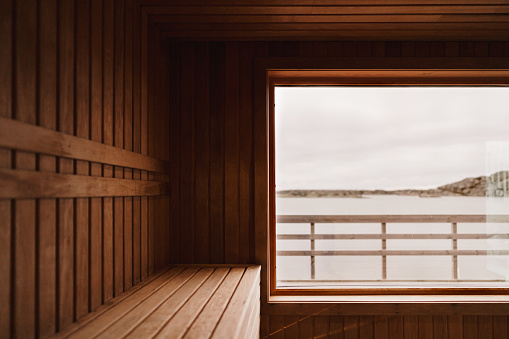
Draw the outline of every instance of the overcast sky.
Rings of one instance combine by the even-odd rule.
[[[481,88],[381,87],[377,88],[361,87],[276,87],[276,180],[277,190],[292,189],[373,189],[432,188],[468,177],[486,175],[488,171],[501,170],[509,161],[509,88]]]

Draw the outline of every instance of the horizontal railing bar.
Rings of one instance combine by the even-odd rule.
[[[331,240],[344,239],[353,240],[360,239],[366,240],[374,239],[372,240],[387,239],[469,239],[473,240],[480,239],[509,239],[509,234],[382,234],[317,234],[313,235],[305,234],[281,234],[277,235],[277,240],[307,240],[311,239],[320,240]]]
[[[276,216],[276,223],[454,223],[498,223],[509,222],[509,215],[280,215]]]
[[[304,279],[300,280],[278,280],[278,283],[305,283],[309,282],[316,283],[365,283],[374,282],[372,283],[379,282],[414,282],[418,283],[425,282],[437,282],[435,283],[444,282],[460,282],[483,283],[498,282],[502,282],[506,283],[506,280],[501,279],[485,280],[468,280],[464,279],[436,280],[414,279],[416,280],[395,280],[391,279],[383,280],[379,279],[367,280],[334,280],[312,279]]]
[[[289,250],[287,251],[277,251],[276,256],[376,256],[385,255],[398,256],[403,255],[418,256],[441,255],[463,255],[467,256],[474,255],[509,255],[509,250],[433,250],[357,250],[335,251],[322,251],[318,250],[312,251],[298,251]]]

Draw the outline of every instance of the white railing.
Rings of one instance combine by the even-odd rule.
[[[509,239],[509,234],[465,233],[458,233],[457,223],[465,224],[480,223],[509,223],[509,215],[380,215],[280,215],[275,218],[278,224],[286,223],[303,224],[310,224],[309,234],[277,234],[277,240],[310,240],[310,250],[276,250],[276,256],[309,256],[311,260],[311,280],[315,281],[315,257],[320,256],[381,256],[382,262],[381,281],[387,281],[387,256],[428,256],[432,255],[451,256],[452,266],[452,281],[459,281],[458,276],[458,256],[509,255],[509,250],[458,250],[458,239]],[[420,239],[424,240],[435,239],[451,239],[451,248],[443,250],[387,250],[387,239]],[[316,250],[316,240],[334,240],[336,239],[343,239],[381,240],[381,250]],[[326,224],[335,223],[352,224],[356,223],[375,224],[380,224],[380,233],[368,234],[359,233],[345,234],[316,234],[315,230],[316,224]],[[407,234],[387,233],[387,223],[450,223],[450,233],[431,233],[423,234],[419,233]],[[482,280],[486,281],[499,281],[497,280]]]

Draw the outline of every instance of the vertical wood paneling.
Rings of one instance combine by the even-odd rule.
[[[169,65],[170,69],[170,83],[169,87],[170,93],[170,107],[169,111],[170,119],[170,141],[169,150],[171,159],[180,159],[180,109],[179,105],[180,101],[180,49],[178,43],[172,43],[170,46]],[[180,225],[180,166],[172,162],[170,169],[170,180],[172,187],[170,194],[170,237],[169,241],[170,253],[170,262],[175,263],[180,262],[180,246],[179,242],[181,229],[173,225]],[[207,194],[206,199],[210,200]],[[207,257],[210,254],[206,252]],[[201,193],[206,195],[206,192]]]
[[[3,272],[0,276],[0,306],[0,325],[0,337],[11,337],[11,326],[12,310],[11,297],[13,293],[11,284],[12,272],[14,267],[12,264],[12,252],[13,246],[12,239],[11,200],[0,200],[0,213],[3,217],[0,220],[0,246],[3,250],[0,253],[0,271]],[[0,1],[0,45],[4,47],[0,49],[0,89],[0,116],[6,118],[12,118],[12,101],[13,93],[12,89],[13,79],[13,40],[12,42],[14,4],[12,0]],[[4,149],[0,149],[0,168],[11,168],[11,151]]]
[[[493,332],[494,327],[493,322],[493,316],[485,315],[479,315],[478,318],[478,330],[483,339],[494,339]]]
[[[354,339],[359,338],[359,317],[357,316],[344,316],[343,322],[344,330],[344,338],[347,339]]]
[[[225,48],[224,43],[213,43],[209,46],[211,55],[210,60],[210,192],[210,257],[212,263],[224,263],[224,253],[225,249],[224,234],[224,92],[225,80],[224,76],[225,64]]]
[[[456,315],[451,315],[450,317],[449,315],[447,320],[449,338],[463,338],[463,321],[462,316]]]
[[[284,329],[285,327],[284,334],[284,338],[287,339],[294,338],[298,338],[299,336],[299,317],[297,316],[284,316]]]
[[[329,319],[330,339],[343,339],[344,337],[344,322],[343,324],[344,317],[338,316],[330,316]]]
[[[309,338],[313,338],[314,334],[314,317],[312,316],[300,316],[299,323],[299,338],[305,339]],[[278,317],[282,317],[284,316],[280,316]],[[271,316],[271,320],[272,322],[272,318]]]
[[[35,284],[36,264],[36,205],[34,199],[27,199],[14,202],[14,262],[14,285],[13,314],[14,336],[23,338],[35,336],[36,331],[36,320],[35,303],[36,289]],[[32,124],[36,124],[36,82],[37,76],[36,71],[37,59],[37,17],[38,3],[34,0],[23,0],[15,3],[15,67],[14,118],[21,121]],[[35,170],[36,166],[36,160],[35,155],[17,151],[15,155],[14,165],[16,169]]]
[[[392,338],[396,339],[400,338],[404,338],[403,316],[390,316],[388,320],[389,324],[388,329],[388,338]]]
[[[74,135],[74,26],[74,2],[68,1],[59,5],[59,52],[58,56],[59,64],[59,86],[58,90],[59,96],[58,119],[60,131],[69,134]],[[58,307],[59,313],[58,328],[61,329],[74,321],[74,311],[73,307],[74,293],[74,199],[58,199],[59,216],[58,239],[58,251],[59,255],[58,268],[59,277],[58,288]],[[68,174],[74,173],[74,160],[59,158],[58,165],[59,173]]]
[[[225,177],[224,208],[225,218],[224,225],[225,243],[229,245],[225,247],[225,262],[230,263],[239,263],[239,166],[239,48],[238,43],[227,43],[225,51],[225,86],[227,95],[225,101],[225,125],[224,129],[225,133]]]
[[[284,316],[271,316],[269,322],[269,328],[270,338],[278,338],[283,339],[285,338],[284,325]]]
[[[90,53],[90,0],[85,0],[76,2],[76,12],[81,14],[76,16],[76,122],[76,136],[86,139],[90,139],[90,61],[89,57]],[[76,280],[75,289],[75,310],[76,318],[79,318],[89,312],[89,275],[90,271],[89,262],[90,255],[89,248],[89,233],[90,229],[89,208],[89,198],[77,198],[75,203],[76,221],[75,247],[76,251],[76,271],[75,276]],[[89,175],[90,167],[89,162],[77,160],[75,172],[79,175]]]
[[[359,319],[359,327],[360,325],[359,334],[359,338],[362,339],[372,338],[373,336],[373,316],[360,316]]]
[[[114,47],[115,11],[114,0],[104,0],[103,5],[103,99],[103,104],[102,143],[109,145],[113,145],[114,114],[114,87]],[[103,226],[102,233],[103,254],[102,277],[103,282],[102,293],[102,302],[106,302],[112,298],[114,289],[113,284],[113,274],[114,270],[113,259],[113,198],[105,196],[102,200],[102,222]],[[113,166],[109,165],[103,165],[103,176],[109,178],[113,177]]]
[[[504,315],[495,315],[497,316],[493,316],[493,338],[507,338],[508,336],[508,317]]]
[[[38,336],[46,336],[56,332],[56,290],[57,284],[56,275],[57,241],[56,234],[57,208],[56,199],[41,199],[38,203],[38,216],[39,224],[37,238],[39,242],[37,255],[38,259]],[[38,52],[39,58],[39,93],[38,97],[39,117],[39,125],[53,130],[57,130],[57,118],[55,114],[57,107],[57,24],[57,1],[46,1],[41,3],[39,10],[40,23],[39,28],[39,48]],[[52,156],[39,155],[39,170],[42,171],[55,173],[57,169],[56,164],[56,158]]]
[[[195,245],[195,239],[196,233],[195,228],[195,157],[194,153],[195,139],[194,121],[195,117],[195,103],[194,99],[195,93],[195,53],[194,46],[190,43],[183,43],[181,51],[181,94],[182,96],[180,108],[180,128],[182,137],[180,154],[183,155],[180,161],[180,169],[182,185],[187,188],[180,191],[180,196],[181,206],[180,210],[182,227],[187,231],[180,233],[180,243],[182,247],[181,259],[188,263],[194,263],[196,250]]]
[[[162,67],[157,79],[156,110],[152,112],[152,126],[145,125],[143,134],[140,121],[147,121],[146,109],[142,120],[140,102],[133,92],[133,86],[141,89],[139,82],[146,70],[140,66],[139,50],[135,51],[132,44],[142,45],[140,32],[135,32],[134,23],[140,22],[138,2],[117,0],[47,1],[32,0],[10,1],[0,2],[0,116],[106,144],[148,154],[147,148],[149,136],[154,150],[151,154],[167,161],[169,144],[167,91],[168,87],[167,52],[159,46],[155,46],[158,54],[149,57]],[[150,235],[146,217],[143,230],[142,214],[148,215],[140,197],[135,198],[134,209],[124,207],[124,198],[97,198],[24,199],[0,201],[0,320],[0,337],[46,337],[86,314],[130,286],[148,275],[148,239],[157,237],[154,232],[159,232],[159,258],[152,258],[161,266],[168,262],[167,244],[168,234],[168,198],[158,197],[158,203],[151,206],[153,218]],[[124,171],[131,177],[130,169],[8,149],[0,149],[0,167],[73,175],[124,178]],[[126,246],[124,226],[136,241]],[[133,179],[148,179],[148,173],[136,171]],[[166,175],[151,174],[151,179],[168,180]],[[133,108],[136,102],[138,108],[133,127]],[[134,219],[132,231],[128,219]],[[125,267],[132,269],[125,275]]]
[[[103,44],[102,31],[103,16],[102,9],[102,1],[98,0],[91,0],[91,106],[90,114],[91,124],[90,136],[93,141],[102,142],[102,92],[103,88],[102,69],[103,62],[102,57],[102,48]],[[90,198],[90,279],[90,298],[89,302],[91,311],[95,309],[101,304],[102,296],[102,198]],[[95,176],[102,176],[102,165],[95,163],[91,163],[90,175]]]
[[[195,61],[196,65],[195,80],[195,93],[196,97],[195,116],[195,164],[196,178],[194,195],[196,200],[195,205],[195,222],[196,228],[195,237],[196,255],[195,259],[197,263],[209,263],[209,252],[210,248],[209,237],[210,233],[209,226],[209,177],[210,173],[209,140],[209,64],[208,60],[209,56],[209,49],[207,43],[200,43],[196,45]]]
[[[464,339],[471,339],[478,338],[478,318],[477,316],[469,315],[465,315],[467,316],[463,316],[463,331]]]
[[[124,148],[124,109],[129,105],[124,105],[124,92],[126,87],[124,75],[124,15],[124,1],[115,0],[115,51],[114,56],[115,62],[114,77],[115,75],[114,102],[114,119],[115,123],[114,134],[114,146]],[[123,213],[124,197],[115,197],[113,200],[113,227],[114,241],[113,245],[114,249],[113,255],[114,259],[113,268],[114,292],[115,297],[123,291],[124,272],[123,263],[123,229],[124,217]],[[123,167],[114,167],[114,178],[124,178]]]
[[[448,336],[448,329],[447,316],[439,315],[441,316],[433,316],[433,322],[434,332],[433,337],[436,338],[447,338]]]
[[[419,316],[418,320],[419,338],[420,339],[434,338],[433,337],[433,316],[426,315],[424,316]]]
[[[314,338],[327,338],[329,334],[329,317],[327,316],[315,316],[314,319]]]
[[[251,195],[253,191],[253,145],[252,141],[253,123],[252,101],[253,81],[253,67],[252,60],[254,53],[254,43],[248,43],[240,45],[239,64],[240,71],[239,76],[240,80],[239,91],[239,165],[239,263],[245,263],[254,262],[254,247],[250,240],[253,227],[253,212]]]
[[[132,276],[133,264],[132,256],[133,250],[132,233],[132,197],[124,197],[123,216],[123,269],[124,275],[123,279],[124,287],[123,285],[124,290],[130,288],[132,285],[133,274]],[[130,109],[131,105],[125,105],[124,112],[124,135],[123,137],[124,149],[129,150],[133,150],[133,111]],[[125,179],[132,179],[132,169],[125,168],[123,175]],[[126,69],[126,81],[127,79],[127,67]]]

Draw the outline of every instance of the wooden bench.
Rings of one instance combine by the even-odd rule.
[[[79,320],[54,336],[54,338],[200,338],[259,338],[260,307],[260,266],[242,266],[208,265],[203,266],[177,265],[160,271]]]

